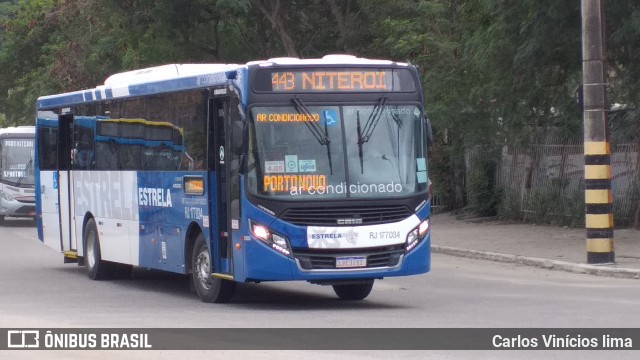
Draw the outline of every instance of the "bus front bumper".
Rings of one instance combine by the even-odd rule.
[[[236,277],[235,281],[277,281],[300,280],[319,283],[343,280],[370,279],[377,279],[386,277],[414,275],[428,272],[430,268],[430,232],[418,245],[408,253],[395,251],[395,259],[389,261],[386,266],[355,267],[347,268],[335,268],[335,264],[329,268],[309,268],[307,259],[294,251],[293,257],[288,257],[276,252],[259,241],[244,242],[244,277],[240,278]],[[325,262],[332,262],[329,258],[336,257],[336,254],[327,253],[325,257]],[[342,257],[349,257],[349,255],[338,255]]]
[[[36,212],[35,203],[17,201],[17,200],[12,201],[8,201],[3,199],[0,203],[0,215],[10,217],[20,217],[27,218],[25,217],[35,218]]]

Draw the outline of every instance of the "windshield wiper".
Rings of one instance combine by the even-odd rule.
[[[31,158],[25,167],[24,172],[21,177],[17,180],[16,185],[16,186],[20,186],[21,183],[27,175],[27,174],[33,163],[33,159]]]
[[[298,97],[293,97],[291,100],[293,103],[296,110],[301,114],[307,116],[310,121],[303,121],[312,134],[322,146],[327,146],[327,154],[329,165],[330,170],[330,174],[333,175],[331,150],[330,145],[331,141],[328,134],[328,125],[326,119],[324,126],[324,132],[320,125],[316,122],[312,121],[313,116],[303,102]]]
[[[375,105],[373,110],[364,126],[359,134],[358,144],[363,144],[369,141],[374,131],[378,124],[383,112],[383,108],[386,103],[387,99],[386,97],[381,97],[377,104]]]
[[[363,128],[361,128],[360,119],[360,111],[357,112],[357,142],[358,146],[360,163],[361,167],[361,174],[364,174],[363,165],[363,144],[369,141],[374,131],[378,124],[383,112],[383,108],[387,100],[387,97],[381,97],[377,104],[374,107],[368,119]]]
[[[363,169],[363,142],[361,129],[360,116],[360,112],[358,109],[357,114],[357,135],[358,137],[357,141],[358,147],[359,157],[361,168],[361,174],[364,174]]]

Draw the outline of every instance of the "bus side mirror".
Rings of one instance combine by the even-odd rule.
[[[235,155],[241,155],[243,154],[245,138],[246,128],[246,122],[242,121],[234,121],[232,128],[232,150]]]

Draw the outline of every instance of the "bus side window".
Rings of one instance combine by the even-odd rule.
[[[76,169],[85,170],[91,169],[91,165],[93,161],[93,152],[86,144],[80,143],[76,143],[76,147],[74,149],[75,153],[75,157],[74,162]]]
[[[132,149],[124,146],[120,146],[119,153],[118,155],[120,160],[119,162],[120,166],[120,170],[137,170],[138,164],[136,164],[137,156],[136,157]]]
[[[117,156],[116,149],[117,145],[114,140],[109,142],[104,142],[96,143],[96,150],[95,155],[96,169],[101,170],[117,170]]]
[[[45,170],[55,170],[57,167],[57,129],[53,128],[48,128],[44,127],[39,130],[39,139],[38,137],[39,145],[39,157],[40,169]]]

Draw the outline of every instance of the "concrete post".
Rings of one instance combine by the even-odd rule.
[[[611,150],[608,133],[608,117],[607,78],[605,62],[605,41],[604,0],[581,0],[582,12],[583,87],[584,101],[584,142],[585,164],[585,201],[587,244],[587,263],[592,264],[614,263],[615,259],[613,240],[613,222],[611,180],[612,176],[611,167]]]

